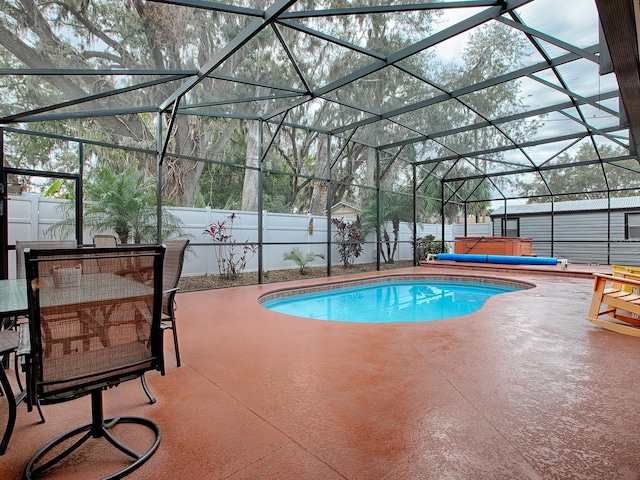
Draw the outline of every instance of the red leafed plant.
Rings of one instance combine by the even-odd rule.
[[[355,221],[348,222],[343,219],[332,218],[332,223],[336,229],[334,237],[338,244],[338,252],[345,267],[349,267],[353,265],[355,261],[361,254],[363,250],[363,244],[365,240],[366,234],[362,226],[360,217],[358,216]]]
[[[214,243],[214,252],[220,275],[229,279],[233,279],[246,268],[247,264],[254,256],[257,250],[257,245],[249,243],[248,239],[243,243],[238,243],[233,237],[233,224],[235,219],[239,218],[235,213],[231,213],[225,220],[212,223],[204,230],[203,234],[210,236]]]

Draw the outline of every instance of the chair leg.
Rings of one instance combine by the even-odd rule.
[[[178,342],[177,330],[175,321],[173,321],[172,324],[172,328],[174,343],[177,367],[180,367],[181,364],[180,359],[179,349]]]
[[[92,407],[92,422],[88,424],[61,435],[41,448],[28,462],[24,474],[24,478],[29,480],[38,476],[65,458],[87,441],[92,438],[96,439],[103,438],[120,451],[131,457],[134,461],[125,468],[105,478],[112,479],[121,479],[145,463],[157,449],[161,439],[160,428],[156,423],[144,418],[134,417],[119,417],[107,420],[103,419],[102,390],[91,391]],[[137,453],[114,438],[108,431],[118,423],[137,424],[145,427],[151,430],[155,437],[154,442],[148,450],[142,454]],[[84,433],[80,438],[55,456],[46,454],[61,445],[69,445],[68,440]],[[36,464],[45,457],[52,458],[40,465]]]
[[[14,370],[16,378],[17,383],[20,391],[23,391],[24,389],[22,385],[22,384],[19,373],[19,356],[16,354],[14,358]]]
[[[155,398],[148,387],[144,374],[142,374],[140,378],[141,378],[141,380],[142,386],[145,392],[145,393],[149,399],[149,403],[152,404],[156,403],[156,399]]]
[[[39,414],[41,421],[38,423],[45,423],[45,418],[44,418],[40,403],[38,400],[36,403],[36,407]]]
[[[15,354],[14,368],[16,379],[20,392],[23,392],[25,389],[22,384],[19,372],[19,356]],[[36,402],[35,404],[39,415],[41,420],[39,423],[44,423],[46,422],[39,402]]]
[[[0,366],[0,389],[7,398],[7,402],[9,407],[7,426],[0,442],[0,455],[4,455],[14,428],[15,424],[17,411],[16,406],[16,401],[9,382],[3,367]]]
[[[163,332],[168,329],[172,330],[173,336],[174,347],[176,358],[176,364],[179,368],[181,364],[179,351],[178,338],[177,330],[175,321],[168,318],[162,322],[162,328]]]
[[[14,365],[16,380],[19,388],[22,393],[20,395],[22,399],[21,401],[25,401],[26,392],[25,391],[26,387],[27,386],[23,387],[20,376],[19,372],[20,366],[20,358],[24,362],[30,361],[28,356],[21,355],[15,354],[15,361]],[[34,402],[40,417],[40,423],[46,423],[45,417],[44,417],[39,400],[37,400]],[[23,364],[21,368],[25,372],[30,369],[28,366]],[[28,405],[28,410],[29,412],[33,409]]]

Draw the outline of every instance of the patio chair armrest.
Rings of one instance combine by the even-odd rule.
[[[632,278],[624,276],[615,276],[607,274],[593,273],[594,281],[594,287],[598,282],[607,281],[613,283],[625,284],[631,286],[640,287],[640,277],[634,276]]]
[[[634,280],[640,280],[640,274],[636,273],[628,272],[623,272],[620,274],[618,274],[624,278]],[[618,275],[613,275],[616,276]]]
[[[163,302],[166,306],[167,311],[162,312],[173,318],[173,313],[177,308],[175,299],[175,295],[179,289],[179,287],[176,287],[163,291]]]
[[[173,294],[179,290],[179,287],[175,287],[175,288],[168,289],[163,291],[163,296],[168,297],[169,295]]]

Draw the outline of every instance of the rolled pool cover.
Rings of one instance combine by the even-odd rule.
[[[527,257],[517,256],[495,255],[463,254],[454,254],[440,253],[436,255],[438,260],[443,260],[467,262],[484,263],[513,264],[542,265],[557,265],[559,259],[548,257]]]

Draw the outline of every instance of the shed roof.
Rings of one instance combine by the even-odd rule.
[[[553,203],[553,209],[554,213],[601,211],[608,209],[609,201],[606,199],[594,199],[590,200],[578,200],[557,202]],[[507,216],[516,215],[530,215],[550,213],[552,210],[552,205],[549,201],[548,203],[537,203],[508,206],[507,211]],[[640,197],[615,197],[610,199],[610,210],[625,210],[640,209]],[[505,207],[500,207],[491,213],[490,217],[495,217],[504,215]]]
[[[361,209],[356,206],[353,205],[342,201],[335,204],[331,207],[332,212],[333,211],[339,208],[342,208],[351,209],[355,211],[361,211]]]

